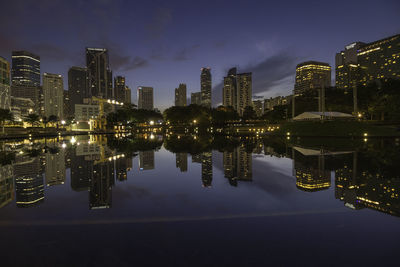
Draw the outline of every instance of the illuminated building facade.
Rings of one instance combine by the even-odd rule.
[[[88,82],[88,97],[95,96],[101,98],[109,99],[113,98],[112,73],[109,66],[109,61],[108,50],[103,48],[86,48],[86,63]]]
[[[291,101],[292,95],[288,96],[278,96],[273,98],[265,99],[264,102],[264,112],[267,111],[272,110],[277,106],[290,104],[288,103]]]
[[[211,108],[212,104],[212,95],[211,90],[212,92],[212,85],[211,70],[208,66],[207,68],[202,68],[201,71],[201,78],[200,76],[201,82],[201,104],[206,107],[209,108]]]
[[[329,64],[321,62],[313,61],[308,61],[297,65],[296,68],[296,76],[295,81],[294,92],[296,95],[300,95],[308,91],[317,90],[321,88],[331,87],[331,68]]]
[[[11,73],[12,85],[19,86],[21,85],[26,86],[34,86],[32,87],[40,86],[40,57],[29,52],[25,51],[12,51],[12,71]]]
[[[237,74],[237,68],[233,68],[229,70],[228,75],[224,77],[223,96],[223,105],[226,107],[232,106],[237,112],[242,117],[244,109],[248,106],[253,106],[252,99],[252,73],[245,73]]]
[[[307,156],[299,155],[294,158],[294,172],[296,179],[296,184],[297,188],[303,191],[308,191],[310,192],[324,190],[329,188],[331,184],[331,175],[330,170],[325,170],[325,159],[323,155],[315,156]]]
[[[187,89],[186,84],[179,84],[178,88],[175,88],[175,106],[187,106],[187,95],[186,93]]]
[[[10,97],[10,66],[9,62],[2,57],[0,57],[0,108],[5,109],[10,109],[11,102]]]
[[[153,88],[151,87],[147,87],[139,86],[137,90],[138,108],[139,109],[154,110],[154,101]]]
[[[131,102],[131,91],[129,87],[127,86],[125,81],[126,81],[125,77],[121,76],[116,76],[114,79],[114,97],[116,101],[128,104],[132,103]]]
[[[201,92],[194,92],[196,93],[191,93],[191,104],[201,105]]]
[[[86,68],[76,67],[74,66],[69,69],[68,74],[68,81],[69,109],[71,114],[75,114],[75,104],[83,104],[83,99],[89,97],[88,88],[89,87],[88,83],[87,70]]]
[[[258,117],[262,116],[264,112],[263,101],[264,100],[255,100],[251,103],[253,103],[253,108],[256,113],[256,114]]]
[[[63,100],[64,96],[63,79],[61,75],[57,74],[43,73],[43,86],[44,108],[44,113],[46,117],[53,115],[57,116],[58,119],[64,119],[64,106]]]
[[[335,59],[335,87],[343,89],[350,89],[356,86],[361,77],[361,72],[360,68],[358,64],[357,51],[365,44],[360,42],[356,42],[346,46],[344,50],[336,54]]]
[[[371,82],[377,80],[400,79],[400,34],[390,37],[367,44],[359,48],[357,52],[357,57],[358,63],[361,69],[361,76],[360,83],[366,85]]]
[[[42,87],[38,86],[25,86],[15,85],[17,86],[12,85],[11,88],[11,98],[12,104],[12,108],[24,109],[25,103],[30,100],[32,101],[33,105],[33,113],[35,113],[39,115],[43,115],[44,113],[44,105],[43,100],[44,100]],[[14,98],[19,99],[22,101],[14,101]],[[24,104],[20,107],[19,104]]]

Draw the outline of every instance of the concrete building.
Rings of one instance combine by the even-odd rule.
[[[202,68],[201,71],[201,78],[200,76],[201,82],[201,104],[207,108],[211,108],[212,106],[212,83],[211,72],[211,68],[207,67],[208,68]]]
[[[64,111],[63,100],[64,94],[63,83],[63,79],[61,75],[57,74],[43,73],[43,85],[44,107],[44,113],[46,117],[54,115],[60,120],[64,118]]]
[[[228,72],[228,76],[224,77],[223,84],[223,106],[227,107],[231,106],[232,107],[236,110],[237,106],[237,69],[235,68],[231,68]]]
[[[187,106],[187,98],[186,94],[187,90],[186,84],[179,84],[179,87],[177,88],[175,88],[175,106]]]
[[[12,51],[12,71],[11,73],[12,85],[19,86],[40,86],[40,57],[32,53],[25,51]]]
[[[141,86],[137,89],[138,109],[154,110],[154,101],[153,88],[151,87],[145,87]]]
[[[88,97],[96,96],[102,98],[109,99],[113,98],[112,72],[109,66],[109,61],[108,50],[103,48],[86,48],[86,63],[88,82],[89,89],[88,92]]]
[[[313,61],[308,61],[297,65],[296,70],[296,76],[295,81],[294,92],[296,95],[300,95],[310,90],[318,90],[322,88],[331,87],[331,68],[329,64],[321,62]]]
[[[116,101],[125,103],[126,102],[125,95],[125,88],[126,86],[125,81],[125,77],[121,76],[116,76],[114,79],[114,98]]]
[[[154,150],[149,150],[147,151],[139,151],[139,168],[141,171],[144,170],[151,170],[155,168],[155,162],[154,158],[155,154]]]
[[[194,92],[196,93],[191,93],[191,104],[201,105],[201,92]]]
[[[11,112],[13,116],[15,121],[23,121],[29,114],[34,113],[35,106],[34,102],[30,99],[29,98],[25,98],[11,97]]]
[[[84,121],[86,122],[90,120],[91,119],[97,118],[99,115],[99,107],[98,105],[86,104],[76,104],[75,107],[75,120],[78,121]]]
[[[45,155],[46,162],[45,169],[45,181],[47,186],[51,186],[64,184],[65,182],[66,176],[65,155],[65,151],[64,149],[60,149],[55,153],[47,152]]]
[[[8,61],[2,57],[0,57],[0,108],[3,109],[10,109],[10,65]]]
[[[264,101],[264,111],[272,110],[277,106],[290,104],[288,103],[291,101],[292,95],[288,96],[280,96],[272,98],[266,99]]]
[[[16,98],[20,98],[29,99],[34,103],[33,112],[39,115],[43,115],[44,113],[44,100],[43,91],[42,87],[38,86],[32,86],[16,85],[12,85],[11,88],[11,99]],[[11,108],[25,108],[23,107],[17,106],[13,106],[14,105],[18,103],[13,103]]]

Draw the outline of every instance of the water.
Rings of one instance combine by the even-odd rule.
[[[245,137],[239,138],[147,135],[124,138],[104,135],[38,140],[5,141],[1,144],[0,233],[3,266],[92,266],[111,265],[115,266],[150,265],[200,266],[331,265],[395,265],[400,233],[399,221],[400,211],[400,174],[398,167],[400,160],[399,141],[390,139],[353,140],[341,139],[291,139]]]

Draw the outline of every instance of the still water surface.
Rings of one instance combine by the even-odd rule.
[[[0,232],[2,260],[6,266],[28,265],[33,266],[144,266],[173,264],[177,266],[205,266],[328,265],[397,265],[400,233],[400,170],[400,148],[398,140],[271,139],[179,136],[139,136],[127,138],[104,136],[80,136],[62,139],[8,141],[1,143],[0,190]]]

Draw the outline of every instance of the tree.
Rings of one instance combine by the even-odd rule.
[[[29,123],[30,125],[31,123],[31,127],[33,127],[35,123],[36,124],[39,120],[39,115],[35,114],[29,114],[27,118],[26,117],[25,122]]]
[[[246,121],[249,120],[256,119],[257,117],[256,113],[253,108],[252,106],[246,106],[243,112],[242,118],[244,118],[242,119]]]

